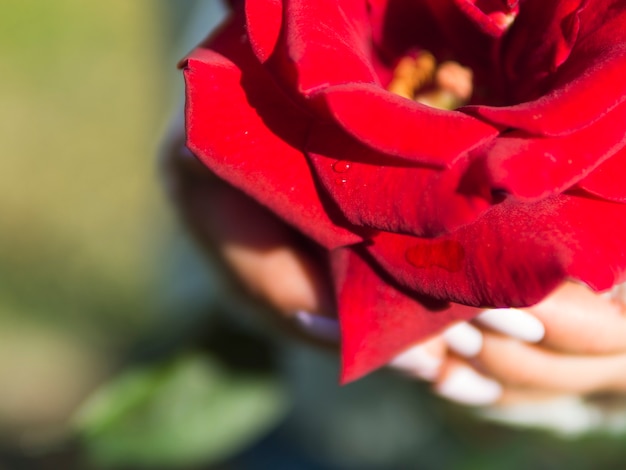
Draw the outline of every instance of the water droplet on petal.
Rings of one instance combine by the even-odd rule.
[[[342,185],[346,183],[347,181],[347,179],[345,178],[337,178],[335,181],[336,184],[338,185]]]
[[[465,256],[465,251],[462,245],[458,242],[454,240],[423,240],[422,242],[408,249],[405,254],[406,260],[416,268],[425,269],[436,267],[443,269],[450,272],[456,272],[462,269]]]
[[[343,173],[347,172],[350,168],[351,167],[351,163],[347,161],[341,160],[337,160],[332,166],[333,170],[338,173]]]

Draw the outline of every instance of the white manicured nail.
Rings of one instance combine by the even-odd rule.
[[[488,405],[497,401],[502,396],[502,386],[497,382],[482,376],[469,367],[458,367],[452,371],[446,379],[436,387],[436,392],[440,395],[451,400],[462,404],[471,405]]]
[[[405,351],[397,356],[388,363],[390,367],[423,379],[432,381],[437,377],[442,364],[442,360],[429,353],[425,347],[421,345],[416,345]]]
[[[477,322],[494,330],[520,340],[528,342],[539,342],[545,336],[545,329],[543,324],[534,316],[521,310],[515,309],[493,309],[484,311],[475,318]]]
[[[600,297],[606,300],[613,300],[614,298],[614,289],[611,289],[611,290],[603,292],[599,294]]]
[[[465,322],[461,322],[450,327],[443,332],[443,337],[449,348],[453,351],[461,356],[470,358],[476,356],[481,350],[483,343],[483,338],[480,330]]]
[[[599,295],[602,297],[602,298],[620,303],[626,304],[626,284],[621,284],[616,286],[615,286],[610,290]]]
[[[340,338],[340,333],[339,322],[333,319],[313,314],[303,311],[298,311],[294,316],[296,324],[306,333],[319,339],[326,341],[338,342]]]

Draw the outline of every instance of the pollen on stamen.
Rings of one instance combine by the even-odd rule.
[[[453,61],[445,61],[437,69],[435,79],[435,83],[433,89],[418,94],[414,99],[421,103],[435,108],[452,110],[467,104],[471,98],[473,91],[473,75],[472,70]]]
[[[409,99],[414,99],[417,90],[422,89],[430,85],[433,81],[436,68],[436,60],[433,55],[426,51],[421,51],[416,57],[406,56],[401,59],[394,70],[393,78],[388,87],[389,91]]]
[[[388,87],[390,92],[435,108],[453,110],[468,103],[473,93],[473,75],[472,70],[453,61],[446,61],[438,64],[433,55],[426,51],[421,51],[415,58],[408,56],[401,59],[394,70],[393,78]]]

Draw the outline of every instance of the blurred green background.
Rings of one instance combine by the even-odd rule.
[[[10,468],[48,463],[52,468],[81,467],[74,455],[77,447],[102,466],[180,464],[223,454],[255,428],[255,412],[259,423],[270,422],[283,406],[272,383],[255,377],[231,377],[207,355],[171,347],[173,327],[180,326],[187,310],[208,308],[200,297],[190,302],[181,277],[171,274],[185,248],[161,186],[156,152],[176,104],[180,104],[181,78],[175,64],[182,55],[181,28],[200,2],[147,0],[94,2],[79,0],[4,0],[0,17],[0,229],[0,466]],[[249,416],[237,423],[231,410],[226,420],[233,428],[211,434],[214,424],[230,405],[224,394]],[[182,294],[169,285],[173,279],[184,287]],[[137,360],[137,351],[150,360]],[[78,435],[83,446],[71,443]]]
[[[102,3],[79,0],[4,0],[0,17],[0,315],[0,468],[288,468],[435,468],[622,468],[626,455],[622,437],[601,435],[571,441],[479,424],[457,408],[430,397],[422,387],[383,374],[339,391],[334,359],[288,343],[277,350],[268,340],[214,319],[215,302],[210,301],[220,281],[205,270],[179,228],[161,185],[155,154],[180,97],[182,82],[174,64],[184,53],[183,24],[205,21],[192,13],[199,3],[217,5],[217,0],[110,0]],[[237,459],[232,457],[251,446],[256,449]],[[277,351],[289,360],[275,361]],[[308,443],[298,451],[296,441]]]
[[[172,86],[173,64],[167,62],[171,39],[163,6],[153,0],[94,2],[75,0],[6,0],[0,16],[0,150],[0,384],[0,427],[8,438],[18,439],[23,446],[64,431],[64,420],[80,400],[114,366],[116,354],[150,321],[154,306],[150,293],[158,276],[159,252],[171,223],[157,180],[154,157],[159,135],[173,100]]]
[[[253,354],[257,362],[231,365],[215,356],[215,338],[246,355],[249,349],[268,349],[253,338],[237,347],[241,333],[230,334],[214,324],[216,283],[177,224],[175,215],[166,195],[156,155],[173,116],[182,103],[182,77],[175,64],[209,29],[223,10],[216,0],[113,0],[101,3],[78,0],[5,0],[0,17],[0,273],[0,468],[201,468],[223,460],[258,439],[284,415],[288,401],[281,385],[258,360],[268,354]]]

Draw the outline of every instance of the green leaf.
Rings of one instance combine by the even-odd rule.
[[[76,421],[79,433],[83,438],[88,455],[102,467],[169,468],[221,460],[237,452],[257,439],[283,417],[288,403],[285,391],[277,379],[271,377],[229,372],[207,356],[194,354],[180,357],[170,362],[125,372],[94,395],[79,411]]]

